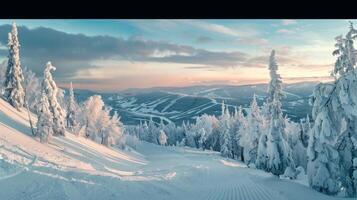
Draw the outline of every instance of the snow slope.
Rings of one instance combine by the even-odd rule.
[[[281,180],[267,173],[257,170],[248,168],[242,163],[232,160],[224,159],[216,152],[176,147],[163,147],[145,143],[138,145],[137,151],[123,151],[102,146],[91,141],[68,133],[66,137],[54,137],[49,144],[42,144],[31,135],[26,112],[18,112],[5,102],[0,99],[0,200],[34,199],[38,200],[57,199],[74,199],[78,200],[111,199],[131,200],[150,199],[157,200],[161,199],[226,200],[238,199],[245,200],[301,200],[320,200],[336,199],[310,189],[306,184],[305,180],[292,181],[288,180]]]
[[[260,106],[265,102],[267,88],[267,84],[257,84],[255,85],[248,85],[234,86],[230,85],[202,86],[175,87],[159,88],[130,89],[116,93],[107,93],[102,95],[105,104],[110,106],[121,114],[121,119],[124,124],[131,125],[136,125],[142,120],[149,120],[151,116],[155,122],[160,123],[161,119],[167,122],[173,122],[177,125],[182,125],[182,121],[187,121],[194,122],[195,118],[205,113],[211,115],[221,115],[221,104],[223,100],[232,113],[235,107],[240,105],[244,108],[249,107],[254,93]],[[311,113],[311,107],[309,104],[309,98],[312,93],[313,89],[317,83],[315,82],[303,82],[283,85],[283,92],[285,96],[282,100],[284,111],[293,121],[299,122],[301,118],[306,117],[306,115]],[[83,93],[77,90],[76,98],[80,101],[88,97],[89,93]]]

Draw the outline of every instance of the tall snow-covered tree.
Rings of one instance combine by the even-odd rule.
[[[248,121],[246,117],[244,116],[242,107],[240,105],[236,116],[239,124],[238,133],[236,136],[236,140],[237,144],[238,145],[240,149],[239,150],[240,155],[239,156],[241,161],[245,162],[244,149],[244,145],[242,145],[243,139],[243,135],[245,135],[248,130]]]
[[[90,97],[84,102],[83,101],[82,110],[82,116],[83,120],[82,124],[84,124],[85,130],[85,134],[84,136],[93,140],[95,140],[97,136],[97,135],[100,131],[100,127],[99,126],[102,114],[102,112],[104,108],[104,103],[100,95],[94,95]]]
[[[65,132],[64,115],[63,111],[60,105],[57,100],[57,95],[58,89],[56,84],[52,76],[51,71],[56,70],[56,68],[50,63],[52,62],[47,62],[46,67],[44,71],[44,77],[42,83],[42,92],[46,94],[49,102],[51,112],[53,117],[53,124],[54,122],[53,129],[54,135],[60,135],[65,136]]]
[[[257,157],[257,152],[259,139],[264,129],[263,124],[263,120],[260,113],[260,109],[257,103],[256,99],[256,95],[254,93],[253,99],[251,103],[250,110],[247,117],[247,129],[245,133],[243,135],[241,140],[241,144],[244,148],[244,152],[245,162],[249,165],[254,164],[255,166],[255,162]]]
[[[231,117],[227,105],[226,107],[223,101],[222,104],[222,113],[219,119],[220,121],[220,151],[223,157],[232,157],[232,151],[231,124]]]
[[[332,75],[336,77],[336,78],[354,70],[354,66],[356,65],[356,51],[354,48],[353,44],[353,40],[356,39],[357,35],[357,30],[355,29],[354,28],[352,23],[350,23],[350,29],[345,38],[341,35],[335,38],[336,42],[335,46],[337,49],[333,51],[333,55],[337,55],[338,56],[335,63],[334,68],[332,72]]]
[[[231,119],[231,126],[230,133],[231,131],[232,149],[232,158],[237,159],[239,159],[241,155],[242,148],[240,145],[240,140],[242,135],[240,133],[240,129],[242,125],[242,120],[244,117],[241,105],[238,109],[237,106],[234,111],[234,113]]]
[[[227,157],[232,157],[231,152],[231,142],[229,132],[229,127],[227,127],[227,128],[223,130],[221,149],[220,151],[222,156]]]
[[[77,117],[76,113],[78,110],[78,106],[75,99],[74,94],[72,83],[71,81],[70,85],[68,101],[67,108],[67,116],[66,114],[67,127],[69,130],[73,132],[76,128],[78,124],[77,122],[76,115]]]
[[[334,116],[330,114],[331,106],[325,106],[334,87],[334,85],[325,85],[319,84],[314,91],[314,104],[312,116],[315,122],[310,135],[307,156],[308,154],[308,161],[307,172],[310,186],[318,191],[330,194],[337,194],[339,191],[338,180],[339,174],[339,156],[335,146],[335,142],[337,135],[337,131],[334,126]]]
[[[342,192],[347,196],[356,196],[356,190],[357,186],[354,181],[354,174],[356,170],[353,163],[357,156],[357,87],[356,83],[357,79],[356,72],[356,52],[353,46],[353,41],[357,35],[356,31],[351,23],[350,29],[345,38],[341,36],[336,38],[337,42],[336,48],[339,48],[332,53],[338,56],[332,74],[337,79],[332,83],[322,83],[316,86],[313,95],[313,106],[312,115],[315,122],[310,135],[308,149],[308,166],[307,170],[309,179],[309,183],[311,187],[319,191],[329,194],[337,194]]]
[[[36,105],[38,101],[38,97],[39,99],[41,96],[41,82],[39,78],[37,77],[36,76],[34,72],[33,72],[29,69],[25,67],[23,71],[24,79],[25,98],[25,103],[29,105],[28,106],[30,110],[35,112],[36,110]]]
[[[38,116],[37,124],[36,136],[40,137],[40,141],[43,143],[47,143],[52,135],[53,135],[53,119],[48,100],[47,95],[44,93],[42,93],[40,101],[38,105],[37,106],[37,118]]]
[[[268,157],[267,154],[267,139],[268,141],[267,135],[263,133],[260,137],[259,140],[257,151],[257,157],[255,163],[256,168],[259,169],[266,170],[267,168]]]
[[[274,100],[275,99],[279,101],[283,98],[282,87],[282,82],[280,74],[278,74],[278,67],[275,56],[275,50],[272,50],[269,60],[269,69],[270,77],[271,79],[268,86],[268,90],[267,101],[269,109],[268,110],[269,115],[271,115],[272,104],[271,106],[271,104]]]
[[[22,71],[19,52],[20,50],[20,44],[19,44],[17,28],[15,22],[12,25],[12,31],[8,35],[8,46],[9,50],[8,61],[5,80],[4,85],[4,90],[5,88],[4,95],[5,99],[14,107],[20,111],[24,105],[25,101],[25,92],[23,86],[24,77]]]
[[[283,115],[281,107],[282,107],[281,100],[283,96],[282,89],[282,83],[280,75],[277,73],[278,67],[275,57],[275,52],[273,49],[270,56],[269,67],[271,80],[269,84],[268,91],[268,97],[267,101],[269,109],[268,108],[270,116],[268,121],[269,125],[267,136],[267,157],[268,155],[267,169],[266,170],[276,175],[280,175],[284,173],[285,169],[288,167],[295,168],[294,163],[292,156],[291,150],[284,138],[285,132],[285,127]]]

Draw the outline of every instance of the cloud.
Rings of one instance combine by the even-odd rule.
[[[69,78],[74,76],[80,70],[91,68],[98,68],[93,61],[98,60],[112,59],[144,62],[147,61],[173,63],[196,64],[220,67],[231,67],[238,66],[250,57],[246,54],[238,51],[234,52],[215,52],[184,45],[133,38],[125,39],[108,36],[88,36],[81,34],[71,34],[44,27],[34,29],[30,29],[22,25],[18,29],[21,48],[20,55],[22,59],[22,64],[28,67],[38,74],[42,74],[45,63],[50,60],[57,67],[56,76],[60,78]],[[11,25],[2,25],[0,28],[0,45],[7,45],[7,33],[11,30]],[[7,56],[7,50],[0,48],[0,56]]]
[[[295,24],[298,22],[295,20],[282,20],[282,25],[286,26],[290,25]]]
[[[199,36],[196,40],[195,42],[198,43],[209,43],[213,41],[214,40],[210,37],[206,36]]]
[[[275,32],[282,34],[294,34],[295,32],[291,30],[287,29],[279,29]]]
[[[176,20],[177,23],[183,23],[184,25],[188,25],[199,29],[213,33],[216,33],[228,36],[235,37],[248,37],[253,35],[257,35],[257,30],[246,27],[243,29],[239,29],[219,24],[211,23],[206,21],[200,20]],[[245,31],[240,31],[243,30]]]
[[[255,37],[243,37],[238,39],[235,41],[239,44],[250,45],[260,45],[258,46],[262,45],[266,45],[270,43],[269,42],[267,39]]]

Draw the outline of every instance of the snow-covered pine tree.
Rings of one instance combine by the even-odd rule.
[[[244,148],[244,152],[245,162],[248,166],[254,164],[255,166],[255,162],[257,157],[257,151],[259,139],[262,133],[263,129],[263,120],[260,113],[260,109],[257,103],[256,99],[256,95],[254,93],[253,98],[253,99],[251,103],[250,110],[247,117],[247,131],[243,135],[241,144]]]
[[[268,99],[267,99],[269,110],[270,115],[269,120],[269,126],[267,136],[267,155],[268,157],[267,170],[275,175],[282,175],[287,167],[295,168],[294,163],[292,156],[291,150],[284,138],[285,133],[284,131],[285,127],[283,115],[281,107],[281,98],[283,97],[282,88],[282,83],[280,75],[277,73],[278,67],[275,58],[275,52],[273,49],[270,56],[269,67],[271,80],[269,84],[268,91]]]
[[[338,55],[337,59],[335,63],[334,68],[331,75],[336,77],[336,78],[354,70],[354,67],[356,63],[356,51],[354,48],[353,44],[353,40],[356,39],[357,35],[357,30],[355,29],[354,28],[352,23],[350,21],[350,29],[345,38],[344,39],[342,35],[335,37],[336,42],[335,47],[337,47],[337,49],[333,51],[333,56]]]
[[[167,143],[167,137],[164,131],[162,130],[160,130],[159,139],[158,137],[159,143],[161,146],[165,146]]]
[[[20,50],[20,44],[19,44],[17,28],[15,22],[13,22],[12,27],[12,31],[8,35],[8,45],[9,49],[8,62],[5,79],[4,86],[5,91],[4,92],[4,98],[14,107],[21,112],[21,108],[23,108],[25,101],[25,93],[24,89],[22,85],[24,80],[24,77],[22,71],[19,52]]]
[[[198,140],[198,148],[202,149],[203,150],[205,149],[205,145],[206,137],[207,137],[206,132],[204,128],[200,128],[202,129],[199,129],[198,134],[197,134],[199,139]]]
[[[100,127],[101,127],[101,144],[108,146],[115,144],[117,144],[123,148],[125,144],[125,142],[123,136],[123,124],[121,123],[119,115],[115,111],[113,115],[113,116],[110,117],[110,109],[107,108],[102,111]]]
[[[68,101],[67,108],[67,116],[66,114],[67,127],[70,131],[74,132],[75,131],[78,124],[77,122],[76,115],[76,111],[78,110],[78,106],[75,99],[74,94],[72,83],[71,81],[70,85]],[[77,134],[76,132],[75,134]]]
[[[275,50],[272,50],[271,53],[269,60],[269,67],[270,77],[271,79],[268,86],[268,90],[267,101],[266,99],[269,108],[268,111],[269,116],[271,116],[271,109],[274,109],[270,103],[272,103],[274,100],[275,99],[279,101],[280,103],[280,101],[284,96],[282,92],[282,82],[280,74],[277,73],[278,67],[275,56]]]
[[[239,159],[241,154],[242,148],[239,143],[240,139],[241,139],[240,128],[242,124],[241,125],[241,121],[244,116],[242,111],[242,107],[240,106],[238,110],[237,106],[234,111],[234,113],[231,119],[231,128],[230,133],[231,131],[232,149],[232,158],[235,159]]]
[[[309,137],[311,128],[310,118],[308,114],[307,117],[303,119],[300,120],[300,140],[301,140],[304,147],[307,148],[308,144]]]
[[[93,140],[96,140],[97,135],[100,131],[100,127],[97,125],[100,124],[100,123],[102,112],[104,108],[104,103],[100,95],[94,95],[90,97],[82,104],[82,113],[81,113],[83,120],[82,119],[85,129],[85,131],[84,136]]]
[[[318,191],[329,194],[337,194],[339,190],[338,184],[339,170],[338,164],[339,160],[338,153],[335,147],[335,142],[337,135],[337,130],[334,126],[335,116],[331,115],[330,114],[331,105],[325,105],[335,87],[333,84],[324,84],[320,83],[315,89],[313,94],[314,102],[312,115],[315,122],[310,134],[307,154],[308,158],[307,172],[310,186]]]
[[[37,77],[36,76],[34,72],[33,72],[29,69],[25,67],[24,68],[23,72],[24,78],[24,82],[23,82],[25,93],[25,104],[28,104],[29,109],[32,111],[36,112],[36,105],[38,102],[38,98],[42,97],[41,96],[41,80]]]
[[[244,148],[242,144],[242,142],[244,142],[242,138],[246,133],[248,129],[248,125],[247,120],[243,113],[243,108],[240,106],[239,105],[237,116],[236,116],[239,123],[238,133],[236,136],[236,140],[237,144],[240,148],[240,152],[239,150],[240,155],[239,156],[241,161],[245,162],[244,152]]]
[[[229,132],[229,127],[227,127],[227,128],[223,130],[221,149],[220,151],[222,156],[225,157],[230,157],[228,158],[232,157],[231,152],[231,144]]]
[[[150,119],[148,125],[148,142],[156,144],[158,144],[159,140],[158,142],[159,136],[159,131],[152,118],[150,116]]]
[[[295,165],[303,167],[304,170],[306,170],[307,162],[306,148],[303,144],[302,138],[301,135],[301,125],[300,123],[296,123],[290,120],[289,118],[285,117],[285,130],[287,137],[287,141],[289,145],[292,150],[292,154]]]
[[[97,135],[97,138],[100,138],[100,143],[107,146],[109,145],[109,137],[110,133],[108,129],[109,125],[110,127],[111,122],[109,113],[110,111],[108,108],[104,107],[100,112],[98,120],[96,124],[97,126],[97,130],[99,130],[96,135]]]
[[[145,119],[144,123],[141,123],[140,136],[139,134],[140,138],[141,139],[147,141],[148,141],[148,133],[149,133],[148,129],[148,125],[146,120]]]
[[[38,116],[37,124],[36,136],[40,137],[40,141],[43,143],[47,143],[52,135],[53,135],[53,119],[48,100],[47,95],[44,93],[42,93],[40,101],[38,105],[37,106],[37,118]]]
[[[44,77],[42,83],[42,92],[46,94],[49,102],[50,108],[50,110],[53,116],[53,124],[54,122],[53,129],[54,135],[60,135],[65,136],[65,132],[64,115],[61,107],[57,100],[57,93],[58,89],[56,84],[52,76],[51,71],[57,69],[50,63],[52,62],[47,62],[46,67],[44,71]]]
[[[268,141],[267,135],[263,133],[260,137],[259,140],[257,151],[257,158],[255,164],[256,168],[259,169],[266,170],[267,168],[268,157],[267,156],[267,139]]]
[[[353,41],[357,36],[357,32],[351,23],[350,29],[345,38],[341,36],[336,38],[336,45],[337,49],[332,54],[338,56],[332,74],[336,78],[333,83],[320,84],[316,86],[313,95],[313,108],[312,115],[315,122],[310,135],[308,149],[308,156],[309,160],[307,169],[310,186],[318,191],[334,195],[342,192],[351,197],[356,196],[356,190],[357,186],[354,181],[354,176],[355,168],[353,162],[357,157],[357,98],[356,51],[353,46]]]
[[[210,149],[217,144],[218,147],[219,145],[219,137],[215,137],[216,135],[220,136],[218,134],[214,134],[217,129],[218,129],[219,123],[218,119],[213,115],[210,115],[204,114],[196,118],[196,121],[193,127],[194,131],[195,133],[196,131],[197,141],[197,147],[199,148],[206,149]]]
[[[230,121],[231,123],[230,117],[231,119],[230,115],[227,105],[226,107],[223,101],[222,104],[222,113],[219,119],[220,121],[220,151],[223,157],[232,157],[232,147],[231,132]]]

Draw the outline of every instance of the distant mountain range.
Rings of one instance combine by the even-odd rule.
[[[158,123],[161,119],[167,122],[173,122],[180,125],[184,121],[193,121],[195,117],[205,113],[213,115],[221,115],[221,103],[224,101],[232,113],[235,107],[240,105],[244,108],[249,108],[250,103],[254,94],[256,94],[259,105],[262,105],[265,100],[267,93],[267,84],[257,84],[255,85],[248,85],[238,86],[224,85],[202,86],[176,87],[161,87],[142,89],[129,89],[116,93],[103,93],[101,94],[105,103],[111,107],[120,114],[122,122],[129,125],[137,124],[142,120],[147,120],[151,117]],[[309,104],[309,99],[315,86],[319,82],[304,82],[300,83],[288,84],[283,85],[283,89],[285,96],[283,100],[283,110],[293,121],[297,121],[301,118],[311,114],[311,107]],[[89,96],[96,93],[86,90],[76,90],[76,93],[78,101],[83,101]]]

